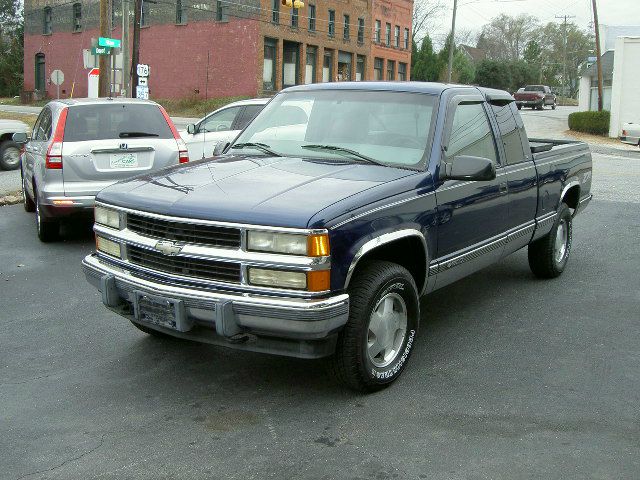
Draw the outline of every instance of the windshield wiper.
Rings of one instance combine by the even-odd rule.
[[[356,157],[369,163],[381,166],[388,166],[372,158],[362,154],[354,150],[332,145],[319,145],[313,144],[311,145],[305,145],[301,146],[301,148],[313,150],[319,150],[328,151],[339,155]]]
[[[238,143],[231,146],[231,149],[235,149],[252,148],[259,150],[270,155],[278,157],[282,157],[283,155],[272,150],[271,150],[269,145],[263,143],[251,142],[246,142],[242,143]]]
[[[158,137],[159,135],[155,133],[145,132],[132,131],[130,132],[120,132],[119,137],[120,138],[145,137]]]

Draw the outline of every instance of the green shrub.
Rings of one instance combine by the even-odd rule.
[[[569,115],[568,121],[570,130],[601,135],[608,135],[610,122],[610,111],[590,111],[576,112]]]

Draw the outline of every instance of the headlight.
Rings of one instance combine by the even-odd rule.
[[[306,289],[307,283],[306,272],[300,272],[282,271],[257,268],[249,268],[249,283],[253,285],[298,289]]]
[[[102,252],[115,257],[121,258],[121,244],[100,236],[96,236],[96,247],[98,251]]]
[[[120,214],[118,211],[100,206],[96,206],[94,210],[95,222],[102,225],[117,229],[121,229],[120,222]]]
[[[247,239],[247,249],[251,251],[279,253],[297,255],[320,256],[325,256],[329,255],[329,243],[327,234],[313,235],[295,234],[274,232],[258,231],[249,231]]]

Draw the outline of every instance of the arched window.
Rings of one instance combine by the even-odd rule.
[[[34,87],[36,91],[45,92],[45,56],[42,52],[35,55],[35,82]]]

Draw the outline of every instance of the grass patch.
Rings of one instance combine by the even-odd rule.
[[[0,119],[11,120],[18,120],[28,124],[32,129],[39,115],[36,114],[28,114],[16,113],[12,112],[0,111]]]
[[[0,105],[5,105],[22,106],[23,104],[21,103],[19,98],[7,97],[0,97]],[[27,106],[31,106],[42,107],[48,103],[52,99],[43,99],[45,100],[40,100],[29,103]]]
[[[186,117],[202,117],[207,114],[232,102],[249,98],[248,96],[240,96],[236,97],[224,97],[205,100],[201,98],[196,97],[177,99],[153,99],[163,106],[171,116]]]

